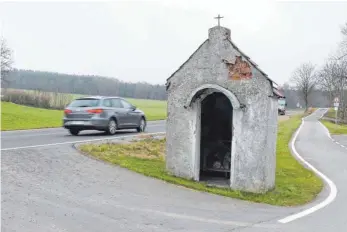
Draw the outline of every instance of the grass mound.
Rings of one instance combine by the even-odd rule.
[[[264,194],[255,194],[206,186],[205,184],[172,176],[167,173],[165,169],[165,139],[158,140],[149,138],[129,144],[108,144],[94,145],[90,144],[81,146],[80,150],[97,158],[129,169],[136,172],[172,183],[197,190],[245,200],[283,206],[291,206],[304,204],[314,199],[321,190],[323,186],[322,180],[316,176],[313,172],[303,167],[291,154],[288,145],[292,135],[301,123],[301,116],[296,116],[286,121],[279,122],[277,145],[277,156],[276,185],[274,190]]]

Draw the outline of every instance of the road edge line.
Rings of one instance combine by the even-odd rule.
[[[47,144],[35,145],[19,147],[7,148],[1,149],[1,151],[7,151],[24,149],[42,147],[46,147],[63,145],[70,144],[77,144],[86,142],[87,143],[89,142],[104,141],[102,140],[106,141],[118,139],[125,138],[133,137],[141,135],[149,135],[162,134],[167,132],[154,132],[150,133],[140,133],[142,134],[136,133],[132,135],[116,136],[108,138],[93,139],[85,140],[70,141],[66,142],[56,143]]]
[[[325,129],[328,136],[332,141],[343,148],[347,149],[347,147],[344,145],[340,143],[333,138],[332,137],[328,128],[320,121],[319,122],[324,129]]]
[[[295,156],[304,164],[308,167],[325,181],[328,185],[330,189],[330,192],[328,197],[318,204],[310,208],[304,210],[300,212],[286,217],[279,220],[277,221],[284,224],[290,222],[308,215],[318,210],[323,208],[331,203],[336,198],[337,192],[337,188],[333,181],[331,180],[321,172],[303,158],[297,151],[295,147],[295,143],[300,132],[304,124],[304,119],[312,115],[312,114],[309,115],[303,118],[300,126],[296,132],[292,140],[291,145],[292,150]],[[330,136],[330,135],[328,137],[332,138]]]
[[[65,128],[61,125],[62,126],[50,127],[34,128],[25,129],[5,130],[0,130],[1,134],[3,132],[20,132],[35,131],[42,130],[59,129],[63,129]],[[150,124],[152,124],[158,122],[160,123],[161,121],[165,121],[168,119],[161,119],[157,120],[147,120],[147,125]]]

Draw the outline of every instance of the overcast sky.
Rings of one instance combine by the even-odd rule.
[[[122,1],[97,3],[67,2],[34,2],[0,3],[1,32],[14,52],[15,67],[19,68],[80,74],[90,74],[114,77],[126,81],[143,81],[162,84],[196,49],[208,37],[208,29],[216,25],[215,16],[219,14],[225,17],[221,21],[221,25],[231,29],[231,37],[238,47],[249,56],[274,80],[281,84],[288,80],[294,68],[307,60],[319,65],[337,48],[337,44],[341,39],[340,28],[347,20],[347,2],[279,2],[263,0],[248,1],[244,0],[210,1],[176,1]]]

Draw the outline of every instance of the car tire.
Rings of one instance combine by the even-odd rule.
[[[118,128],[118,127],[117,123],[115,119],[110,119],[108,125],[108,127],[106,131],[107,134],[112,135],[116,134],[116,132]]]
[[[76,129],[69,129],[70,134],[76,136],[79,134],[80,130]]]
[[[139,125],[140,126],[136,128],[137,132],[139,132],[140,133],[145,131],[146,127],[146,120],[143,118],[141,118]]]

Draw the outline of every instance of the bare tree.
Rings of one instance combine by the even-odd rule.
[[[304,63],[294,70],[291,80],[294,83],[295,87],[302,97],[305,104],[305,110],[307,111],[309,104],[309,96],[317,84],[317,76],[315,70],[315,66],[312,64],[308,62],[309,63]]]
[[[1,68],[1,85],[4,86],[8,85],[10,81],[8,76],[10,72],[12,69],[13,60],[12,57],[12,51],[7,45],[6,41],[2,38],[1,39],[0,50]]]
[[[319,85],[321,89],[328,92],[331,104],[334,97],[339,97],[340,102],[338,112],[340,119],[345,120],[347,113],[347,52],[347,21],[341,29],[342,40],[339,44],[336,52],[331,56],[327,62],[322,68],[319,73]]]
[[[335,97],[341,95],[341,93],[347,86],[347,59],[336,60],[332,59],[326,63],[320,71],[319,74],[319,83],[321,88],[326,91],[329,92],[330,96],[330,100],[331,100]]]
[[[318,74],[319,80],[319,87],[325,91],[329,92],[330,98],[329,96],[331,102],[335,96],[337,96],[340,91],[344,86],[344,71],[345,73],[344,67],[342,67],[345,65],[337,60],[332,59],[327,62],[319,72]]]
[[[346,36],[347,36],[347,22],[343,25],[345,26],[342,26],[341,33]]]
[[[339,49],[337,53],[337,60],[346,59],[347,57],[347,21],[341,29],[342,39],[342,40],[339,46]]]

